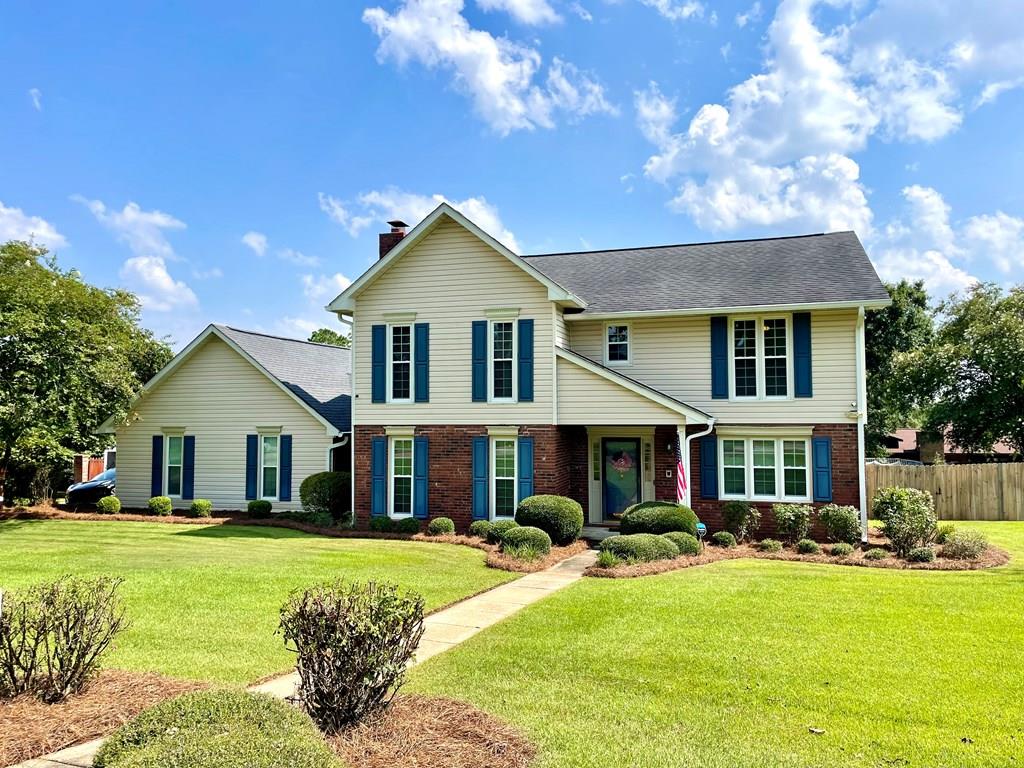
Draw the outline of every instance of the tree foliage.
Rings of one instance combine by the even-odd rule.
[[[308,341],[313,342],[332,345],[346,348],[350,347],[350,337],[342,334],[330,328],[320,328],[311,334]]]
[[[139,326],[139,302],[133,294],[122,290],[99,289],[84,282],[75,270],[62,270],[44,248],[13,240],[0,245],[0,479],[26,467],[49,468],[68,465],[69,453],[98,451],[109,439],[95,434],[97,427],[109,416],[123,417],[142,385],[171,358],[170,347]]]

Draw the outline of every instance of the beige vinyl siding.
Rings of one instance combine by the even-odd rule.
[[[164,427],[183,428],[186,434],[195,436],[195,464],[194,497],[209,499],[217,510],[245,509],[246,435],[256,433],[258,427],[281,427],[281,434],[292,434],[292,503],[274,502],[275,510],[299,509],[299,485],[306,476],[326,469],[326,452],[331,442],[324,426],[290,396],[223,341],[213,335],[137,404],[132,423],[117,430],[118,461],[117,494],[125,507],[144,507],[150,497],[152,436],[162,434]],[[175,507],[188,507],[190,501],[175,500]]]
[[[856,399],[855,331],[857,310],[812,311],[812,369],[813,397],[782,400],[733,401],[711,399],[710,316],[631,319],[631,365],[622,367],[622,372],[727,423],[851,423],[847,413]],[[572,350],[597,361],[602,362],[605,321],[581,321],[568,322]]]
[[[560,357],[557,360],[558,424],[589,425],[634,425],[685,424],[685,417],[568,360]]]
[[[386,425],[552,423],[552,382],[553,314],[546,287],[455,222],[444,220],[355,297],[355,371],[354,390],[358,423],[364,425]],[[474,320],[486,320],[485,309],[519,308],[519,318],[534,319],[534,402],[499,404],[471,402],[471,325]],[[430,324],[429,387],[430,403],[407,404],[379,403],[371,402],[372,325],[386,323],[386,313],[416,312],[415,321]]]

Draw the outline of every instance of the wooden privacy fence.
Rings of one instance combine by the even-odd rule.
[[[869,503],[877,489],[893,486],[905,486],[929,491],[934,498],[937,517],[942,520],[1003,520],[1024,521],[1024,463],[1007,463],[1003,464],[933,465],[924,466],[867,464],[866,469],[867,488]]]

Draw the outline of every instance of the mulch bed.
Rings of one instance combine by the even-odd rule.
[[[149,706],[178,695],[205,687],[202,683],[174,679],[151,673],[134,673],[116,670],[103,670],[82,694],[73,695],[58,704],[46,704],[29,695],[0,701],[0,765],[9,765],[46,754],[108,734]]]
[[[379,720],[358,725],[329,740],[345,764],[357,768],[527,768],[536,753],[534,746],[513,727],[483,712],[467,703],[445,698],[414,695],[399,695]]]
[[[847,558],[833,557],[827,554],[828,544],[823,547],[823,553],[818,555],[803,555],[791,550],[774,553],[763,552],[749,545],[742,544],[730,549],[706,546],[699,556],[684,556],[673,559],[604,568],[594,565],[584,571],[585,576],[604,578],[632,578],[669,572],[726,560],[750,558],[847,566],[908,570],[922,570],[963,571],[984,569],[1004,565],[1011,559],[1008,552],[991,545],[982,556],[975,560],[958,560],[941,557],[930,563],[911,563],[891,555],[884,560],[868,560],[864,558],[865,550],[857,549]],[[881,540],[874,539],[869,542],[869,548],[881,545]]]
[[[501,552],[498,545],[487,543],[484,539],[457,534],[450,534],[435,536],[416,534],[411,538],[416,541],[453,544],[472,547],[487,552],[486,564],[490,567],[511,572],[530,573],[544,570],[588,549],[589,545],[582,539],[563,547],[553,546],[546,557],[531,561],[525,561],[510,557]]]

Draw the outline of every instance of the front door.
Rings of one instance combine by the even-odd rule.
[[[605,520],[616,519],[625,509],[641,500],[640,451],[640,438],[602,438],[602,449],[603,481],[602,483],[603,515]]]

